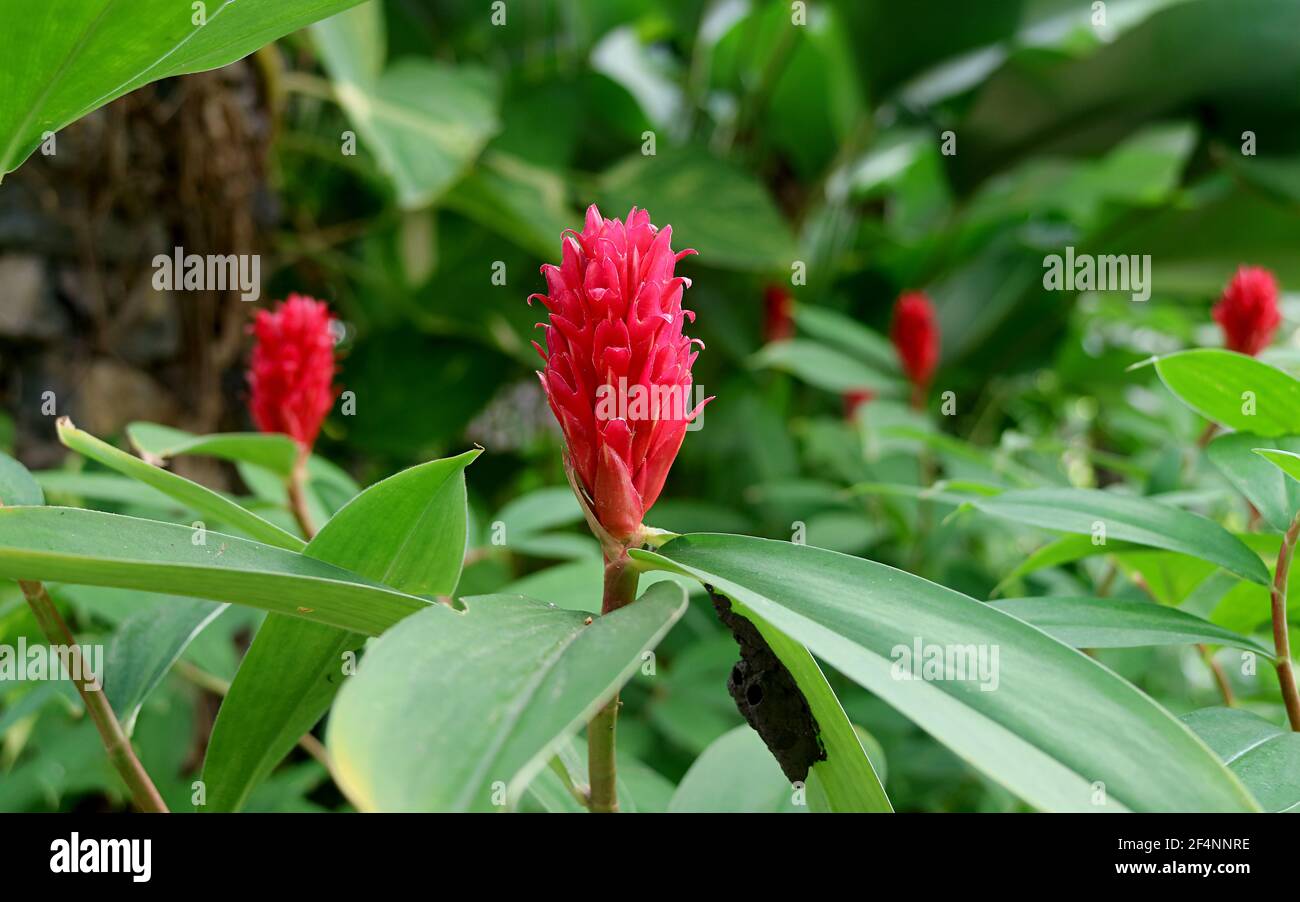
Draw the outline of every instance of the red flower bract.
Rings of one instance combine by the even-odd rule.
[[[604,219],[594,204],[588,209],[582,233],[566,230],[562,240],[562,264],[542,266],[548,293],[529,296],[540,299],[550,313],[545,329],[546,349],[533,342],[546,363],[539,377],[565,438],[568,463],[599,526],[619,543],[629,543],[639,532],[645,512],[655,503],[682,442],[688,424],[700,410],[689,406],[696,341],[683,335],[683,324],[695,314],[682,308],[682,295],[690,280],[674,275],[676,262],[694,250],[671,251],[671,227],[655,228],[647,212],[633,208],[624,221]]]
[[[257,426],[263,432],[288,434],[304,448],[313,447],[325,417],[339,394],[333,381],[336,371],[331,324],[333,320],[326,304],[301,295],[291,295],[272,311],[258,311],[250,330],[257,337],[248,374],[251,392],[250,411]]]
[[[929,298],[922,292],[904,292],[896,302],[891,330],[891,338],[907,375],[914,385],[921,389],[928,387],[938,361],[939,345],[939,333],[934,308]]]
[[[1281,319],[1277,303],[1278,285],[1272,273],[1265,268],[1242,266],[1233,277],[1213,310],[1213,316],[1223,329],[1226,346],[1231,350],[1254,356],[1270,344]]]
[[[764,293],[764,339],[768,342],[782,341],[791,338],[794,332],[794,325],[792,313],[793,295],[781,285],[773,284],[766,287]]]

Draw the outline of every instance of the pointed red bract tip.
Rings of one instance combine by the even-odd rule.
[[[1228,349],[1252,356],[1256,355],[1270,344],[1281,321],[1281,315],[1278,306],[1278,284],[1272,272],[1262,267],[1241,266],[1233,277],[1213,310],[1213,316],[1224,332],[1225,344]]]
[[[335,341],[331,326],[333,319],[326,304],[304,296],[292,294],[272,311],[258,311],[250,330],[256,339],[247,376],[250,389],[249,409],[255,423],[262,432],[287,434],[308,450],[314,445],[323,422],[340,391],[333,383],[337,370],[334,352]]]
[[[914,385],[922,389],[928,387],[938,361],[940,336],[935,310],[929,298],[923,292],[904,292],[896,301],[890,335],[905,372]]]
[[[699,412],[690,402],[692,391],[693,342],[682,330],[694,314],[682,307],[683,294],[690,282],[674,273],[677,262],[690,251],[674,252],[671,247],[671,227],[656,228],[645,210],[632,209],[625,220],[604,219],[594,204],[587,210],[582,232],[567,230],[561,235],[561,262],[541,267],[548,289],[538,296],[547,310],[545,366],[539,375],[550,406],[562,430],[571,467],[602,529],[619,542],[629,542],[640,530],[644,516],[657,499],[690,422]]]

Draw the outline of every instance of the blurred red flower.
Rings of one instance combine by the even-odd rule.
[[[939,329],[933,304],[925,294],[920,292],[903,292],[896,301],[890,335],[906,374],[918,392],[923,392],[928,387],[938,361],[939,347]]]
[[[1213,316],[1224,332],[1226,347],[1231,350],[1254,356],[1270,344],[1281,319],[1277,301],[1278,287],[1275,277],[1269,270],[1259,267],[1242,266],[1233,277],[1213,310]]]
[[[289,434],[306,450],[314,445],[324,419],[340,392],[333,382],[337,370],[334,353],[335,343],[331,327],[333,319],[326,304],[304,296],[292,294],[272,311],[259,310],[250,329],[256,339],[248,375],[251,394],[249,407],[253,420],[262,432]]]
[[[792,315],[793,297],[785,287],[778,284],[769,284],[764,291],[764,341],[769,342],[781,341],[791,338],[794,332],[794,324]]]

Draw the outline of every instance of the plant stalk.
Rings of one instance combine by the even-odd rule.
[[[62,646],[68,649],[73,679],[88,714],[100,734],[109,760],[129,788],[136,808],[143,812],[168,813],[167,807],[135,753],[101,687],[88,678],[81,651],[41,581],[20,581],[19,584],[37,621],[51,646]]]
[[[1292,730],[1300,732],[1300,695],[1297,691],[1290,651],[1286,606],[1289,571],[1297,540],[1300,535],[1300,514],[1296,515],[1286,533],[1277,560],[1271,594],[1271,607],[1274,642],[1277,658],[1277,670],[1283,698]]]
[[[616,780],[616,737],[617,715],[621,703],[618,694],[594,716],[588,726],[589,811],[610,813],[618,811]],[[633,567],[625,548],[606,553],[602,617],[634,600],[639,576],[638,571]]]
[[[288,498],[291,510],[305,539],[309,541],[314,537],[317,531],[311,517],[306,495],[306,486],[308,477],[307,464],[310,452],[305,447],[299,455],[287,484]]]

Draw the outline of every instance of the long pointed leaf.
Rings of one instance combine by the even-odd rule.
[[[467,597],[465,614],[437,606],[393,630],[372,646],[359,672],[342,689],[328,724],[327,737],[341,785],[362,810],[409,811],[483,811],[516,805],[531,780],[572,733],[613,696],[687,607],[687,595],[681,585],[668,581],[654,585],[637,601],[598,619],[517,596]]]
[[[349,571],[303,555],[229,535],[195,530],[189,527],[80,509],[24,507],[0,509],[0,577],[117,587],[230,602],[282,613],[374,636],[428,605],[427,600],[371,582]]]
[[[324,714],[343,682],[343,654],[359,650],[366,636],[272,613],[256,634],[217,716],[205,760],[203,776],[207,789],[204,811],[238,811],[254,788]],[[450,594],[458,581],[466,548],[467,521],[464,470],[480,453],[474,450],[454,458],[433,461],[404,471],[365,490],[335,515],[309,544],[305,554],[343,567],[399,590],[427,594]]]
[[[1151,699],[1096,662],[1037,629],[972,598],[878,563],[806,546],[740,536],[694,535],[674,539],[655,552],[633,551],[633,556],[649,565],[689,574],[748,608],[855,681],[880,696],[965,759],[1033,805],[1046,810],[1256,810],[1256,803],[1233,775],[1190,732]],[[948,679],[920,679],[904,658],[919,644],[924,658],[931,649],[984,651],[994,666],[983,674],[940,670]]]
[[[186,506],[229,525],[258,541],[292,551],[300,551],[305,545],[303,540],[265,520],[233,501],[206,487],[126,453],[77,428],[66,417],[60,419],[57,427],[60,440],[68,448],[156,489]]]

